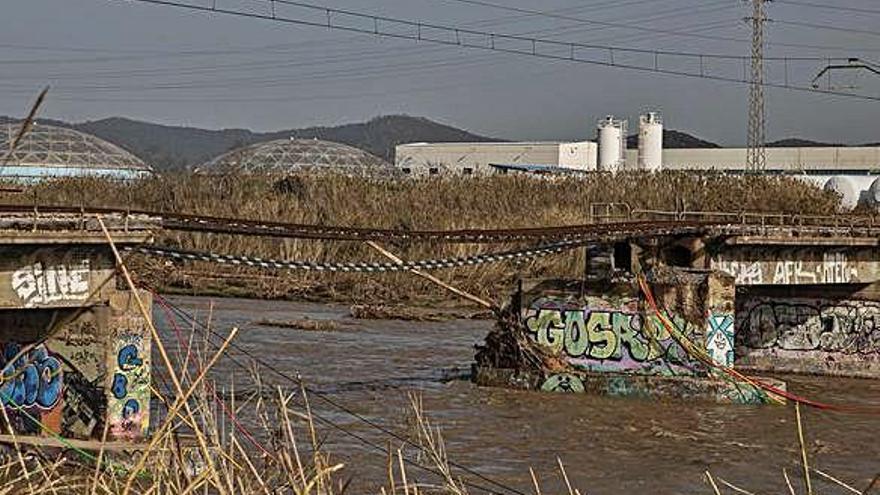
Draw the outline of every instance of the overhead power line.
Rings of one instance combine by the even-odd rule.
[[[776,3],[793,5],[798,6],[834,11],[851,12],[856,13],[880,15],[880,10],[856,7],[848,7],[839,5],[839,2],[825,3],[825,4],[799,0],[774,0]]]
[[[747,74],[737,77],[712,73],[706,68],[705,61],[709,58],[747,61],[749,57],[614,47],[504,34],[403,19],[319,6],[290,0],[264,0],[267,11],[263,13],[220,7],[191,4],[170,0],[115,0],[127,3],[134,2],[285,23],[359,33],[391,38],[530,56],[539,58],[632,70],[663,75],[704,79],[741,84],[751,84]],[[763,86],[806,92],[847,97],[880,102],[880,95],[869,95],[793,85],[787,81],[783,83],[764,81]],[[698,69],[687,71],[676,68],[668,68],[660,62],[666,57],[686,57],[699,64]],[[288,17],[279,14],[279,6],[287,5],[322,14],[319,18]],[[642,64],[620,60],[620,54],[643,54],[651,59],[648,63]],[[603,58],[583,58],[584,51],[605,53]],[[342,24],[340,19],[359,20],[362,25]]]
[[[441,0],[445,1],[475,5],[515,12],[527,12],[532,15],[576,22],[584,24],[623,29],[643,31],[674,36],[720,41],[725,41],[746,44],[751,44],[753,40],[725,36],[700,34],[696,32],[677,29],[659,29],[651,26],[594,20],[556,13],[516,7],[491,2],[484,0]],[[796,48],[804,48],[818,50],[880,51],[880,49],[866,47],[860,48],[780,42],[764,42],[768,46],[774,46]],[[682,7],[667,11],[673,14],[683,11],[688,12],[699,11],[701,7],[689,9]],[[842,10],[835,7],[828,7],[834,10]],[[880,11],[872,11],[867,12],[880,13]]]
[[[189,65],[183,67],[140,68],[105,71],[89,70],[85,72],[53,72],[40,76],[52,79],[71,79],[122,78],[168,74],[172,76],[224,71],[271,69],[303,66],[313,62],[323,65],[330,63],[365,60],[371,58],[398,57],[397,52],[412,52],[411,48],[386,48],[379,54],[375,49],[358,51],[353,53],[347,52],[341,56],[327,55],[325,47],[359,39],[358,34],[338,40],[310,40],[297,43],[287,43],[225,49],[175,51],[123,51],[102,49],[91,47],[56,47],[41,45],[0,44],[0,48],[15,48],[27,50],[126,53],[131,54],[123,57],[104,58],[100,61],[132,61],[132,54],[146,55],[150,58],[161,58],[164,62],[167,58],[207,55],[231,55],[257,53],[273,55],[270,61],[255,61],[249,58],[247,62],[224,63],[214,63],[206,65]],[[48,65],[91,62],[96,59],[50,59],[0,60],[0,65]],[[274,55],[316,45],[321,45],[322,55],[316,55],[312,49],[308,53],[315,56],[303,60],[298,57],[296,61],[288,60],[281,62]],[[495,24],[513,18],[535,17],[525,14],[469,22],[468,26]],[[727,20],[688,26],[688,30],[694,26],[697,31],[716,28]],[[667,35],[648,33],[629,37],[628,41],[637,41]],[[2,80],[32,80],[33,76],[18,74],[4,76]],[[515,34],[520,35],[531,35],[553,31],[555,35],[561,30],[539,29]],[[645,17],[640,20],[656,20],[669,17],[670,10],[662,14]],[[818,62],[828,62],[828,57],[798,57],[802,59],[808,58]],[[832,57],[831,61],[845,61],[852,57]],[[435,47],[430,53],[442,51],[444,47]],[[552,11],[557,12],[573,10],[569,8]],[[420,57],[426,52],[416,53]]]
[[[286,5],[326,14],[325,21],[279,16],[275,8],[265,14],[214,6],[206,6],[173,0],[114,0],[127,3],[144,3],[245,17],[380,36],[471,48],[485,48],[516,53],[520,52],[498,45],[503,42],[525,42],[536,48],[528,54],[543,56],[536,52],[538,45],[560,49],[591,50],[638,54],[710,59],[749,60],[748,56],[729,54],[652,49],[566,41],[515,34],[509,34],[402,19],[308,4],[292,0],[260,0],[269,7],[275,4]],[[371,27],[342,24],[334,16],[370,21]],[[808,60],[813,61],[828,60],[824,57],[766,57],[765,60]],[[389,26],[413,28],[413,32],[401,32],[390,30]],[[432,36],[440,33],[449,34],[449,39]],[[486,45],[473,42],[475,38],[486,40]]]
[[[487,7],[501,10],[524,13],[553,19],[571,21],[583,24],[623,29],[634,31],[648,32],[660,34],[667,34],[677,36],[711,40],[730,41],[732,38],[721,37],[671,29],[660,29],[655,27],[642,25],[594,20],[580,17],[530,9],[522,8],[499,4],[482,0],[443,0],[448,1]],[[683,8],[672,9],[677,12],[683,10]]]
[[[789,25],[814,29],[819,29],[828,30],[858,34],[863,34],[875,36],[880,36],[880,31],[875,31],[855,28],[851,28],[826,24],[806,23],[808,22],[793,21],[774,19],[773,22],[777,24]]]

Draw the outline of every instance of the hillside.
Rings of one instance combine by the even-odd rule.
[[[789,138],[767,143],[766,147],[780,147],[778,148],[787,147],[843,147],[846,145],[840,144],[826,143],[798,138]]]
[[[129,150],[160,171],[181,169],[196,166],[226,151],[256,142],[293,137],[307,139],[315,138],[349,144],[391,161],[395,145],[410,142],[442,142],[497,141],[503,140],[478,135],[424,118],[401,115],[375,117],[367,122],[325,127],[298,128],[269,132],[256,132],[246,129],[229,129],[213,130],[194,127],[171,126],[117,117],[79,123],[70,123],[56,120],[40,119],[41,123],[72,128],[95,135]],[[717,144],[680,131],[664,129],[664,148],[720,148]],[[838,144],[828,144],[797,138],[789,138],[769,143],[767,147],[822,146],[845,146]],[[633,149],[638,147],[638,135],[632,135],[627,137],[627,147]],[[0,124],[16,120],[9,117],[0,116]]]
[[[196,166],[228,150],[255,142],[293,137],[298,138],[315,138],[348,144],[365,150],[388,160],[393,160],[394,145],[409,142],[474,141],[500,141],[496,139],[475,134],[423,118],[400,115],[376,117],[368,122],[328,127],[313,127],[261,133],[243,129],[210,130],[201,128],[163,125],[117,117],[72,124],[55,120],[40,120],[40,123],[68,127],[97,136],[125,148],[160,170],[170,170]],[[13,120],[8,117],[0,117],[0,123]]]
[[[663,134],[663,144],[664,148],[672,149],[679,148],[721,148],[718,144],[710,142],[680,131],[664,129]],[[638,148],[638,134],[627,136],[627,148],[632,149]]]

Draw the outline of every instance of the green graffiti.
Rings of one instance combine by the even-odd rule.
[[[550,376],[543,384],[541,387],[541,391],[553,392],[576,393],[583,393],[585,390],[582,380],[576,376],[569,374],[559,374]]]
[[[619,338],[620,344],[615,351],[614,358],[618,360],[622,358],[623,346],[627,347],[631,356],[638,361],[643,361],[647,359],[649,348],[639,337],[639,329],[636,325],[640,321],[638,318],[622,313],[614,313],[612,316],[612,327],[614,332]]]
[[[534,342],[553,355],[566,356],[576,367],[596,371],[620,371],[644,374],[692,374],[701,372],[699,363],[694,362],[673,336],[657,315],[647,315],[605,308],[597,309],[573,306],[567,303],[544,301],[545,306],[529,308],[524,315],[524,324]],[[694,328],[680,317],[668,317],[680,333],[691,339]]]
[[[609,313],[595,313],[591,313],[587,325],[587,332],[591,345],[589,351],[589,355],[596,359],[607,359],[613,356],[617,348],[617,343],[618,339],[611,325]]]
[[[588,333],[584,319],[584,314],[580,311],[568,313],[566,320],[565,331],[565,342],[564,346],[567,353],[573,356],[583,355],[587,351],[590,342],[588,337]]]
[[[545,347],[553,353],[558,354],[563,349],[564,331],[561,312],[553,310],[547,311],[541,310],[536,319],[531,319],[527,321],[527,326],[529,330],[536,334],[536,340],[539,345]]]

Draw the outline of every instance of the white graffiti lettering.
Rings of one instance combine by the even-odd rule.
[[[733,276],[737,285],[759,285],[766,284],[783,285],[806,284],[827,284],[850,283],[859,281],[859,272],[856,264],[850,262],[845,252],[823,252],[821,260],[811,259],[798,259],[810,253],[791,251],[778,255],[783,259],[753,261],[725,259],[721,256],[711,259],[711,265],[712,269],[723,271]]]
[[[69,301],[86,300],[89,290],[89,259],[83,259],[74,263],[62,262],[46,265],[41,261],[37,261],[12,272],[12,288],[23,302],[25,307],[31,307],[48,304],[59,301]]]

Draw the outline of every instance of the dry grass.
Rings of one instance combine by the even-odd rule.
[[[836,210],[837,198],[801,181],[789,178],[665,172],[655,175],[635,173],[541,180],[523,176],[498,176],[479,178],[434,178],[400,181],[379,181],[337,176],[295,176],[284,179],[249,176],[167,175],[130,184],[96,179],[73,179],[48,182],[31,187],[25,194],[0,196],[6,202],[123,207],[314,224],[411,229],[509,228],[588,223],[591,203],[625,202],[633,208],[672,210],[741,211],[766,211],[807,214],[827,214]],[[182,269],[158,263],[139,271],[153,276],[152,285],[173,286],[194,293],[249,295],[267,298],[297,298],[392,304],[434,301],[448,298],[436,288],[406,273],[377,275],[290,273],[280,274],[242,268],[219,277],[215,265],[193,264],[186,275]],[[323,261],[385,260],[362,243],[248,238],[237,236],[165,233],[158,242],[194,249],[276,258]],[[496,299],[506,292],[518,272],[526,276],[573,276],[580,273],[584,264],[581,252],[522,264],[504,263],[443,271],[440,277],[482,298]],[[406,259],[470,255],[477,252],[511,247],[398,243],[383,246]]]
[[[152,448],[126,455],[105,453],[102,446],[93,451],[66,451],[60,454],[51,450],[15,446],[0,462],[0,494],[123,494],[170,493],[267,494],[272,493],[327,494],[340,493],[334,474],[342,468],[315,444],[304,443],[297,435],[308,439],[314,428],[313,418],[294,405],[293,396],[277,390],[274,400],[263,399],[270,395],[258,391],[242,403],[225,402],[226,410],[237,411],[247,408],[258,420],[250,426],[254,435],[264,441],[267,449],[262,455],[219,410],[213,384],[195,379],[185,380],[185,385],[197,387],[197,392],[183,409],[171,406],[172,399],[163,396],[154,388],[154,400],[163,401],[169,414],[158,424],[153,426]],[[203,447],[197,447],[183,438],[197,438]],[[210,366],[211,361],[201,360],[203,370]]]

